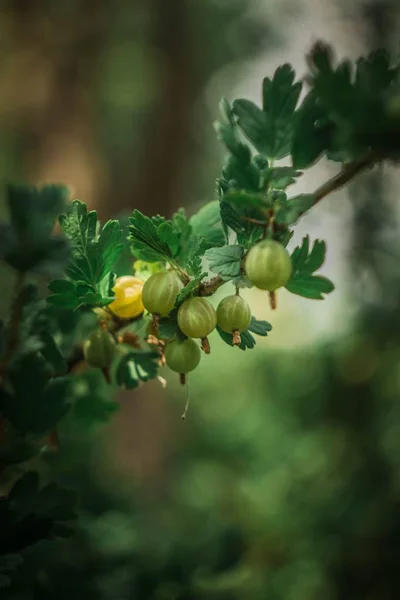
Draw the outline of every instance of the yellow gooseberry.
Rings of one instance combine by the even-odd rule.
[[[139,316],[144,310],[142,298],[143,281],[133,276],[123,276],[116,279],[116,282],[113,290],[115,294],[115,298],[111,304],[107,306],[117,317],[124,319],[131,319]]]

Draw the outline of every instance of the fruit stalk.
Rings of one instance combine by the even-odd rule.
[[[233,340],[233,345],[235,346],[239,346],[241,343],[241,336],[239,330],[235,330],[232,332]]]
[[[201,348],[204,352],[204,353],[208,355],[211,353],[211,349],[209,341],[207,337],[203,337],[205,338],[201,338]]]

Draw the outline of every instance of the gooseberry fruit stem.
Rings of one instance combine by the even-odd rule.
[[[201,338],[201,349],[203,350],[205,354],[209,354],[211,353],[211,349],[209,341],[207,337],[203,337],[205,338]]]
[[[269,294],[270,304],[272,310],[275,310],[277,307],[277,298],[276,293],[275,291],[271,291]]]
[[[184,411],[181,416],[182,421],[183,420],[186,420],[187,415],[190,403],[190,391],[188,382],[186,382],[187,392],[187,398],[185,406]]]
[[[239,346],[241,343],[241,337],[240,333],[238,329],[234,330],[233,330],[232,334],[233,338],[233,345],[235,346]]]
[[[155,336],[157,336],[159,331],[159,323],[160,317],[158,314],[154,314],[152,315],[151,328],[152,334]]]

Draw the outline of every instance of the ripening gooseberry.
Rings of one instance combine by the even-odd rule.
[[[245,267],[247,277],[257,288],[273,292],[287,283],[291,276],[292,272],[292,262],[289,254],[284,246],[273,240],[263,240],[251,248],[246,258]]]
[[[163,316],[167,316],[174,306],[177,297],[180,291],[184,286],[178,274],[174,271],[154,273],[145,283],[143,287],[142,296],[143,304],[147,311],[153,314]]]
[[[173,371],[182,374],[184,374],[194,370],[199,364],[201,357],[201,352],[197,343],[192,338],[188,338],[182,342],[175,340],[168,343],[165,347],[165,358],[167,366]]]
[[[139,316],[144,310],[144,306],[142,300],[143,281],[133,276],[123,276],[118,278],[117,277],[113,290],[115,294],[115,298],[109,307],[113,314],[122,319],[131,319]]]
[[[242,333],[248,328],[251,320],[251,310],[249,305],[243,298],[238,295],[231,295],[222,299],[217,308],[217,321],[218,325],[224,332],[229,333],[237,332]]]
[[[114,339],[108,331],[101,328],[94,330],[91,334],[85,341],[83,345],[83,350],[85,359],[90,366],[102,369],[108,369],[111,365],[115,355],[116,348],[116,344]]]
[[[179,327],[184,334],[191,338],[205,338],[215,329],[217,322],[217,316],[214,308],[206,298],[194,297],[183,302],[179,309],[177,319]]]

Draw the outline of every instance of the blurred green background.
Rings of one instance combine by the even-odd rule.
[[[275,329],[251,351],[242,352],[230,349],[212,334],[212,353],[190,377],[191,405],[187,422],[179,420],[187,394],[167,373],[167,389],[155,380],[136,392],[119,394],[119,409],[108,424],[89,429],[69,422],[64,427],[60,452],[46,458],[46,473],[80,490],[81,518],[76,535],[67,542],[39,544],[25,553],[25,563],[12,587],[2,594],[12,600],[208,600],[391,600],[400,596],[400,283],[396,175],[387,168],[364,176],[346,192],[337,193],[305,218],[294,235],[293,246],[306,234],[327,240],[328,258],[324,272],[336,282],[337,292],[323,302],[313,302],[280,292],[278,313],[271,313],[264,293],[250,290],[246,294],[257,317],[271,321]],[[334,44],[339,56],[353,58],[381,44],[395,50],[400,11],[397,0],[356,1],[158,0],[16,0],[0,2],[0,180],[63,181],[104,218],[129,213],[133,208],[168,216],[181,205],[190,215],[203,202],[212,200],[223,157],[212,128],[220,96],[259,99],[261,78],[289,60],[302,77],[306,68],[304,56],[317,35]],[[323,162],[299,184],[308,192],[334,172]],[[1,308],[9,302],[9,273],[1,273]]]

